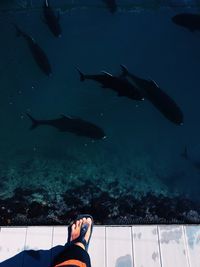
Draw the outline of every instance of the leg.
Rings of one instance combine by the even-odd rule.
[[[85,234],[84,239],[85,242],[88,243],[91,233],[91,228],[92,222],[91,218],[83,218],[79,220],[72,224],[71,229],[71,233],[70,240],[68,240],[74,244],[66,244],[66,246],[63,252],[61,253],[54,259],[53,266],[62,267],[60,266],[77,267],[75,266],[82,267],[91,267],[90,259],[89,255],[85,249],[83,242],[77,242],[73,243],[73,241],[77,239],[80,235],[81,231],[81,228],[83,224],[88,226],[87,231]]]

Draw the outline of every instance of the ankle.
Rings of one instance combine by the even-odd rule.
[[[74,244],[84,249],[85,251],[85,247],[82,243],[78,242]]]

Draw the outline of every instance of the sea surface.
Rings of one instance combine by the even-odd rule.
[[[30,225],[63,224],[68,223],[72,217],[79,213],[91,213],[98,224],[169,223],[200,223],[200,217],[200,48],[200,31],[191,31],[172,22],[172,17],[182,12],[199,13],[200,1],[167,0],[163,1],[152,1],[116,0],[117,12],[111,13],[102,0],[51,0],[50,3],[55,13],[59,13],[62,35],[59,39],[53,36],[44,20],[42,6],[44,1],[12,1],[0,2],[0,163],[0,225]],[[130,72],[144,79],[151,79],[177,103],[184,115],[184,125],[178,125],[168,120],[149,100],[138,101],[118,96],[116,92],[107,88],[103,88],[95,81],[80,81],[77,67],[85,74],[99,74],[103,70],[117,76],[121,74],[120,64],[124,64]],[[63,115],[80,118],[93,123],[105,131],[106,138],[101,141],[67,132],[62,132],[53,127],[43,126],[30,130],[31,122],[26,113],[30,114],[37,119],[55,119]],[[52,74],[49,78],[38,67],[23,37],[17,37],[14,24],[33,38],[47,54],[52,67]]]

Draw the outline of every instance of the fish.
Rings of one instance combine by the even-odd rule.
[[[52,74],[52,69],[48,58],[46,54],[43,49],[39,46],[33,38],[24,32],[15,24],[14,25],[16,29],[17,35],[17,36],[21,36],[25,39],[33,57],[35,61],[38,66],[47,76],[51,76]]]
[[[61,37],[62,33],[61,27],[59,21],[60,23],[60,16],[58,12],[57,16],[54,11],[50,5],[48,0],[45,0],[43,6],[43,15],[44,13],[45,22],[48,26],[50,30],[56,38],[57,37]]]
[[[32,130],[39,126],[45,125],[54,127],[60,131],[61,132],[69,132],[79,136],[82,136],[90,138],[94,140],[103,139],[107,138],[104,132],[101,128],[90,122],[84,120],[78,117],[74,117],[68,116],[62,114],[59,118],[44,120],[40,120],[33,118],[33,116],[28,113],[26,113],[26,114],[31,121],[32,123],[30,130]]]
[[[157,85],[155,81],[151,80],[142,79],[131,73],[128,70],[125,66],[121,64],[122,74],[122,76],[128,77],[138,89],[140,89],[144,97],[150,101],[167,119],[176,124],[181,125],[183,124],[184,120],[183,112],[173,99],[163,90]]]
[[[181,154],[182,157],[187,160],[190,159],[188,152],[187,146],[185,144],[184,150]]]
[[[196,31],[200,31],[200,14],[188,13],[181,13],[172,17],[172,22],[179,26],[185,27],[186,28],[192,32]]]
[[[117,7],[116,0],[103,0],[103,1],[106,5],[110,12],[111,13],[113,14],[114,13],[117,11]]]
[[[195,169],[200,170],[200,161],[196,160],[195,160],[189,155],[187,147],[185,146],[184,150],[181,154],[182,158],[188,161]]]
[[[99,74],[88,74],[84,74],[77,68],[76,68],[78,72],[80,77],[80,81],[91,80],[95,81],[101,84],[102,88],[108,88],[116,92],[117,92],[118,96],[121,97],[126,97],[133,100],[137,100],[141,101],[144,100],[142,95],[141,94],[130,82],[123,78],[115,76],[105,71],[103,71]]]

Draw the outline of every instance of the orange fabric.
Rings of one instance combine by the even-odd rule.
[[[58,267],[68,265],[75,265],[79,267],[86,267],[86,264],[78,260],[71,259],[73,260],[68,260],[61,263],[55,266],[56,267]]]

